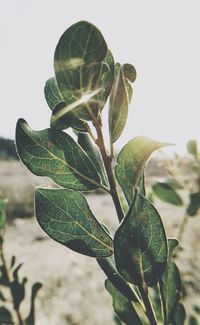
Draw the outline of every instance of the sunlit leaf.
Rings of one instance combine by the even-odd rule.
[[[94,165],[78,144],[67,134],[61,131],[51,129],[47,129],[40,131],[35,131],[30,128],[24,120],[20,119],[17,124],[16,135],[16,142],[18,153],[24,164],[35,174],[41,176],[48,176],[56,183],[64,187],[80,190],[92,190],[101,187],[101,181]]]
[[[153,184],[152,188],[154,193],[159,199],[165,202],[175,205],[179,206],[183,205],[183,202],[180,196],[175,190],[172,185],[168,184],[170,183],[160,182],[156,182],[158,183]]]
[[[200,207],[200,192],[196,192],[198,193],[190,193],[190,202],[187,209],[187,214],[190,216],[195,216],[197,213]]]
[[[154,286],[163,273],[167,262],[167,241],[163,225],[160,217],[157,211],[151,203],[141,195],[136,195],[128,213],[124,220],[122,222],[115,234],[114,241],[114,250],[116,265],[119,272],[127,281],[139,286],[143,285]]]
[[[44,91],[46,100],[48,105],[53,112],[53,116],[56,112],[61,110],[65,108],[66,104],[64,99],[59,90],[57,85],[56,80],[53,76],[52,78],[48,79],[45,85]],[[87,132],[87,126],[85,122],[80,120],[77,118],[71,113],[68,114],[68,115],[55,121],[52,126],[57,129],[62,130],[66,129],[70,127],[74,128],[82,132]]]
[[[51,238],[60,243],[77,252],[90,256],[98,258],[106,257],[112,254],[113,250],[112,243],[112,239],[96,219],[89,208],[86,200],[81,193],[64,189],[46,189],[38,188],[36,191],[36,216],[39,223],[42,228]]]
[[[80,133],[78,133],[78,142],[79,144],[86,153],[95,166],[98,173],[101,177],[102,181],[103,184],[108,187],[109,185],[108,180],[106,174],[105,168],[103,162],[98,146],[93,142],[88,134]]]
[[[106,57],[108,52],[108,48],[102,35],[96,27],[90,23],[85,21],[81,21],[68,28],[61,37],[58,43],[55,51],[54,62],[55,73],[58,87],[66,103],[66,107],[64,110],[57,112],[52,123],[65,114],[71,111],[77,117],[84,120],[92,120],[94,115],[98,114],[99,110],[101,110],[105,103],[105,98],[103,98],[105,93],[105,85],[107,88],[107,83],[110,83],[109,78],[104,76],[104,74],[109,72],[110,68],[106,62]]]
[[[169,324],[172,320],[175,312],[179,301],[181,296],[182,286],[179,271],[176,265],[173,260],[172,255],[175,248],[178,244],[177,240],[173,239],[169,239],[168,242],[169,247],[168,262],[164,273],[160,282],[161,286],[161,289],[165,298],[167,315],[167,320]]]
[[[113,307],[116,313],[123,322],[128,325],[144,325],[144,324],[140,319],[131,302],[126,298],[113,286],[111,282],[107,279],[105,282],[105,286],[107,291],[109,292],[112,297],[113,301]]]
[[[142,136],[138,136],[127,143],[120,152],[118,156],[117,163],[115,170],[116,177],[120,185],[123,190],[127,200],[130,205],[133,199],[134,187],[141,187],[142,178],[144,174],[145,166],[149,157],[154,151],[167,145],[167,144],[155,141]],[[144,189],[140,192],[144,195]]]
[[[109,109],[109,126],[111,142],[114,143],[119,138],[122,133],[125,126],[128,114],[128,110],[130,101],[132,97],[132,88],[129,81],[134,82],[136,77],[136,73],[135,69],[131,64],[126,64],[121,66],[118,62],[116,65],[115,77],[110,98]]]

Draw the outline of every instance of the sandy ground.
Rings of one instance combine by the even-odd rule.
[[[104,284],[105,276],[98,266],[95,259],[89,258],[76,253],[49,239],[41,229],[34,218],[28,219],[16,219],[7,226],[5,245],[6,256],[10,258],[13,253],[17,256],[19,262],[24,262],[21,274],[27,276],[29,280],[27,290],[27,294],[29,297],[30,288],[30,284],[36,281],[43,282],[43,287],[39,293],[36,306],[37,310],[37,325],[114,325],[113,318],[111,298],[104,289]],[[192,304],[200,305],[200,250],[198,249],[200,241],[200,217],[194,217],[189,220],[186,231],[183,235],[184,250],[179,253],[177,263],[179,265],[185,281],[194,281],[188,290],[189,294],[186,300],[186,305],[188,309]],[[13,162],[14,165],[9,170],[5,176],[7,165],[0,164],[2,191],[16,200],[15,194],[19,197],[26,194],[30,202],[32,199],[32,184],[38,184],[38,182],[44,186],[47,182],[45,179],[39,180],[27,174],[23,167],[19,166],[19,162]],[[91,205],[93,213],[103,222],[108,225],[113,232],[117,226],[117,220],[111,199],[105,195],[88,195],[87,199]],[[174,237],[176,234],[183,215],[183,209],[159,202],[156,205],[162,217],[167,231],[168,237]],[[12,189],[12,195],[6,190],[5,179]],[[22,310],[26,315],[28,306],[24,303]]]

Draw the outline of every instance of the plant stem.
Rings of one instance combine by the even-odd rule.
[[[147,288],[144,288],[143,286],[139,286],[141,287],[138,287],[143,301],[145,306],[147,318],[148,318],[150,323],[148,324],[151,325],[158,325],[154,311],[150,300],[148,294]]]
[[[185,212],[185,214],[180,224],[177,236],[177,241],[178,239],[179,243],[181,243],[182,237],[186,226],[188,221],[188,217],[189,218],[187,214]]]
[[[7,279],[10,292],[12,299],[13,306],[15,305],[14,300],[14,298],[11,287],[12,282],[10,278],[9,270],[7,266],[6,260],[4,255],[3,244],[3,240],[1,236],[0,241],[0,256],[3,264]],[[14,306],[15,313],[16,311],[16,316],[18,321],[18,325],[24,325],[24,323],[21,314],[19,310],[19,307],[17,310]]]
[[[93,121],[93,123],[96,129],[97,134],[97,138],[96,143],[98,146],[101,153],[104,164],[107,174],[108,179],[110,186],[110,193],[112,197],[115,206],[119,221],[120,222],[122,221],[124,217],[124,213],[121,204],[117,190],[115,179],[113,172],[112,165],[112,158],[107,154],[104,141],[102,130],[102,125],[100,117],[99,118]]]

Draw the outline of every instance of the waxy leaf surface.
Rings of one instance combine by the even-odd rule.
[[[132,88],[129,82],[130,80],[131,82],[135,81],[136,73],[135,69],[131,64],[126,64],[121,66],[118,62],[116,65],[115,77],[110,97],[109,108],[109,126],[111,142],[113,143],[117,141],[124,129],[126,122],[128,114],[128,110],[129,106],[132,96]]]
[[[138,136],[127,143],[120,152],[118,156],[117,163],[115,170],[116,177],[120,185],[123,190],[129,205],[132,203],[134,190],[135,187],[141,187],[143,177],[146,163],[151,154],[156,150],[162,147],[168,145],[163,143],[152,140],[142,136]],[[144,187],[141,192],[144,196]]]
[[[41,227],[51,238],[60,243],[75,251],[93,257],[102,258],[113,254],[113,246],[111,237],[109,235],[95,218],[90,209],[84,196],[80,193],[65,189],[46,189],[38,188],[36,191],[35,197],[36,217]]]
[[[168,242],[169,250],[167,266],[160,282],[160,287],[163,292],[163,294],[165,298],[167,315],[167,320],[169,324],[172,320],[177,307],[178,303],[180,299],[182,288],[180,276],[179,271],[176,265],[173,260],[172,255],[175,248],[178,244],[177,240],[173,239],[169,239]]]
[[[145,198],[138,193],[135,197],[126,217],[122,222],[115,234],[114,241],[114,250],[116,265],[119,272],[127,281],[139,286],[147,284],[149,286],[154,286],[163,273],[167,262],[167,241],[163,225],[160,217],[154,206]]]
[[[168,203],[179,206],[183,205],[183,202],[180,196],[175,190],[171,184],[163,182],[156,182],[152,187],[153,190],[157,197],[161,200]]]
[[[66,109],[56,112],[53,117],[52,124],[62,116],[71,112],[77,117],[84,120],[92,120],[94,115],[97,115],[104,105],[108,95],[107,92],[111,87],[112,81],[112,70],[108,64],[115,65],[111,60],[111,56],[104,39],[99,30],[93,25],[85,21],[81,21],[69,27],[61,37],[55,50],[54,63],[55,73],[58,87],[66,103]]]
[[[56,114],[56,112],[61,110],[65,108],[66,106],[64,99],[59,90],[55,78],[52,78],[48,79],[45,85],[44,91],[46,100],[49,107],[53,112],[52,115]],[[82,132],[87,132],[87,126],[85,122],[80,120],[77,118],[70,112],[67,116],[64,116],[54,122],[51,126],[59,130],[63,130],[69,128],[67,127],[71,127],[76,129]]]
[[[101,186],[101,180],[95,167],[84,151],[81,148],[69,135],[61,131],[51,129],[47,129],[40,131],[35,131],[30,128],[24,120],[20,119],[17,124],[16,135],[16,141],[18,153],[24,164],[35,174],[41,176],[48,176],[56,183],[64,187],[83,191],[95,189]]]

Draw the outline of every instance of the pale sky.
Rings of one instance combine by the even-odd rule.
[[[126,0],[122,1],[110,0],[106,1],[84,0],[0,0],[0,38],[1,42],[0,53],[0,72],[1,102],[0,136],[14,138],[16,120],[21,117],[25,118],[32,128],[40,130],[49,126],[50,112],[44,99],[43,90],[45,82],[49,77],[53,76],[53,57],[55,47],[62,33],[72,24],[80,20],[88,20],[97,26],[101,31],[114,55],[116,61],[133,64],[137,71],[138,76],[134,86],[134,95],[131,106],[126,130],[119,142],[119,146],[138,135],[144,135],[156,140],[177,143],[177,149],[182,148],[187,140],[193,138],[200,139],[200,18],[200,2],[192,0],[188,1],[180,0]]]

